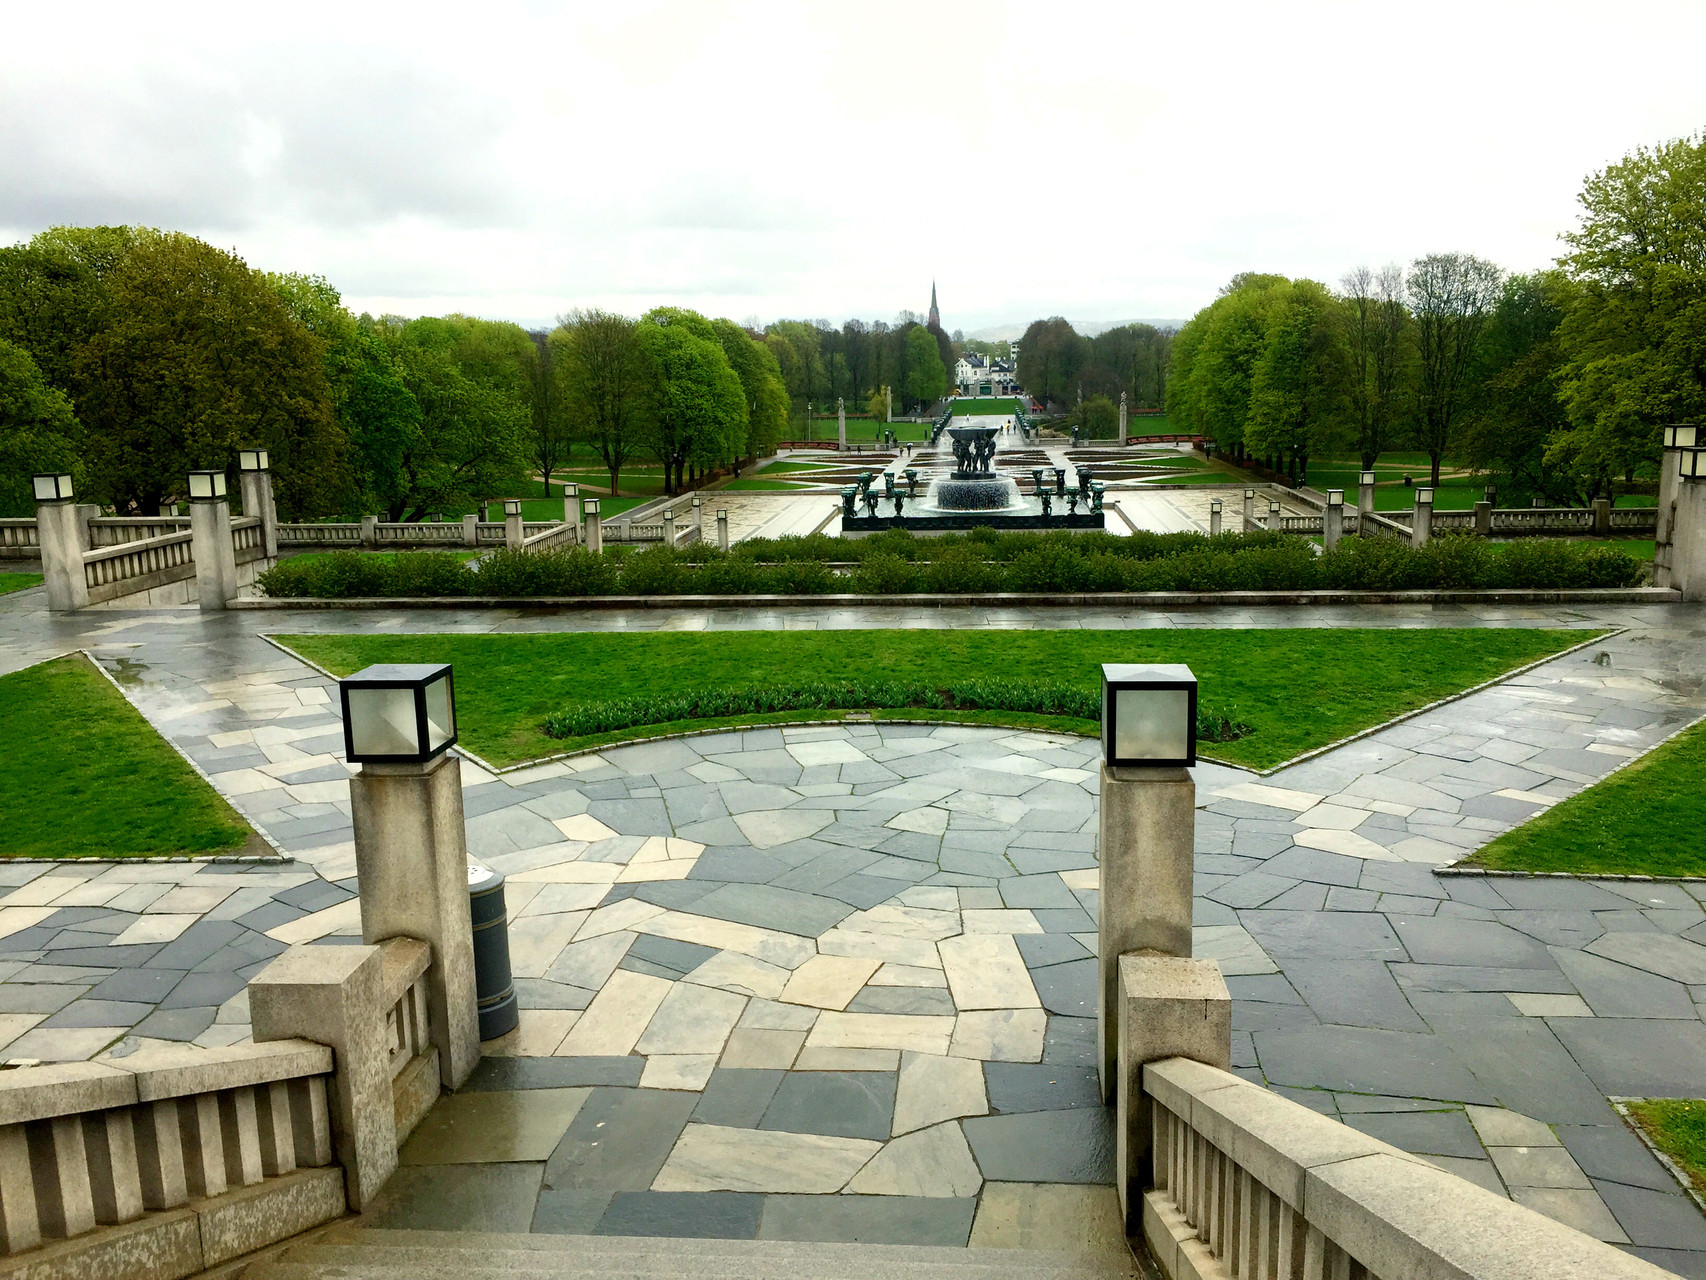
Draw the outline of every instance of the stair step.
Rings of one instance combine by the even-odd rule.
[[[244,1280],[499,1280],[558,1280],[570,1277],[623,1277],[632,1280],[1125,1280],[1132,1272],[1129,1259],[1035,1250],[649,1237],[610,1237],[411,1231],[342,1227],[246,1270]]]

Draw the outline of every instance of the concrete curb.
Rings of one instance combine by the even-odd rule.
[[[267,611],[350,609],[542,609],[563,610],[731,608],[810,606],[835,607],[882,605],[950,607],[1129,607],[1166,608],[1195,607],[1286,607],[1353,604],[1666,604],[1683,602],[1680,591],[1672,588],[1636,587],[1628,588],[1431,590],[1425,591],[1293,591],[927,594],[717,595],[545,597],[253,598],[230,601],[230,610]]]

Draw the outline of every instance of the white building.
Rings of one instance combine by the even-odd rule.
[[[1016,389],[1016,363],[1012,360],[993,360],[977,353],[964,353],[955,363],[954,380],[961,393],[970,396],[1003,396],[1013,394]]]

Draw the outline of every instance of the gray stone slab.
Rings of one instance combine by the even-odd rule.
[[[591,815],[620,834],[646,836],[675,834],[662,799],[626,799],[622,800],[595,800],[589,803],[588,810]]]
[[[1439,1036],[1339,1026],[1318,1026],[1254,1033],[1265,1075],[1270,1082],[1312,1089],[1401,1096],[1493,1105],[1497,1099],[1453,1053],[1449,1044]]]
[[[1415,1154],[1427,1156],[1445,1156],[1484,1159],[1485,1153],[1472,1127],[1461,1110],[1401,1112],[1345,1114],[1345,1123],[1380,1140]]]
[[[138,1002],[85,999],[71,1003],[39,1024],[43,1028],[74,1028],[133,1025],[153,1011],[154,1005]]]
[[[625,1191],[648,1190],[701,1098],[697,1093],[644,1089],[594,1088],[545,1166],[544,1184],[554,1189]]]
[[[991,1112],[998,1114],[1065,1110],[1079,1108],[1101,1108],[1103,1104],[1097,1070],[1093,1064],[1075,1066],[1053,1063],[986,1062],[983,1067]]]
[[[957,1009],[949,992],[941,988],[902,987],[894,986],[875,987],[867,986],[847,1005],[847,1012],[939,1016],[955,1016]]]
[[[1666,1192],[1672,1192],[1677,1186],[1675,1179],[1656,1159],[1641,1140],[1622,1123],[1596,1125],[1557,1125],[1554,1130],[1580,1168],[1592,1179],[1609,1181]]]
[[[1566,1049],[1604,1094],[1616,1096],[1655,1097],[1706,1097],[1706,1025],[1697,1020],[1689,1022],[1634,1019],[1553,1019],[1553,1030]]]
[[[615,1193],[546,1188],[539,1193],[531,1228],[534,1233],[589,1235],[593,1233]]]
[[[1560,1024],[1588,1019],[1552,1019],[1550,1024],[1535,1018],[1487,1018],[1436,1016],[1431,1020],[1435,1032],[1505,1107],[1547,1123],[1608,1123],[1612,1115],[1601,1091],[1578,1066],[1552,1032]]]
[[[1097,1031],[1094,1019],[1088,1018],[1055,1016],[1049,1018],[1045,1035],[1044,1062],[1052,1065],[1069,1066],[1091,1066],[1097,1062]]]
[[[1005,904],[1008,908],[1077,908],[1080,904],[1057,874],[1011,877],[1002,879],[998,886]]]
[[[1689,1019],[1695,1016],[1695,1007],[1686,986],[1654,974],[1576,950],[1556,946],[1550,951],[1559,967],[1570,979],[1578,992],[1597,1016],[1611,1018]]]
[[[1706,1251],[1706,1216],[1678,1189],[1666,1192],[1596,1180],[1593,1186],[1634,1244],[1700,1251]]]
[[[894,1072],[833,1072],[797,1071],[787,1073],[758,1125],[761,1129],[855,1138],[887,1140],[892,1126],[896,1077]]]
[[[1358,958],[1385,961],[1402,961],[1408,958],[1397,935],[1382,916],[1371,914],[1300,912],[1253,909],[1239,912],[1240,921],[1276,961],[1282,957],[1325,958]]]
[[[516,978],[514,983],[519,1005],[523,1009],[581,1010],[586,1008],[594,993],[584,989],[548,979]]]
[[[157,1039],[184,1042],[193,1040],[212,1026],[218,1011],[216,1006],[198,1008],[156,1009],[132,1028],[135,1035]]]
[[[1113,1112],[1103,1107],[1063,1110],[980,1117],[965,1120],[961,1124],[984,1178],[991,1181],[1109,1185],[1114,1176]]]
[[[1379,1028],[1398,1031],[1426,1031],[1426,1026],[1411,1008],[1385,964],[1376,961],[1351,959],[1328,960],[1292,959],[1285,964],[1285,976],[1323,1023]]]
[[[161,998],[182,976],[181,971],[137,971],[121,971],[92,988],[85,984],[27,983],[9,981],[0,983],[0,1013],[55,1013],[86,994],[92,998],[128,1002],[152,1002]],[[132,973],[147,976],[128,981]]]
[[[1529,992],[1553,994],[1574,994],[1574,987],[1561,971],[1538,969],[1507,969],[1457,965],[1394,964],[1389,966],[1394,978],[1405,991],[1426,990],[1445,992]]]
[[[1089,957],[1093,954],[1074,938],[1061,933],[1015,934],[1015,941],[1028,967],[1034,969]]]
[[[634,939],[626,953],[625,960],[643,959],[663,968],[675,976],[683,976],[719,953],[714,948],[662,937],[642,934]]]
[[[1489,967],[1553,969],[1555,965],[1542,944],[1533,938],[1497,923],[1441,917],[1420,918],[1400,916],[1392,919],[1411,961],[1426,964],[1481,965]]]
[[[766,1197],[758,1194],[727,1192],[644,1192],[616,1192],[594,1231],[595,1235],[634,1237],[671,1237],[713,1239],[755,1239]]]
[[[1094,957],[1030,970],[1030,975],[1044,1008],[1053,1014],[1071,1017],[1094,1016],[1097,1008],[1098,962]]]
[[[362,1214],[363,1225],[392,1229],[501,1232],[526,1232],[530,1227],[539,1190],[542,1165],[535,1163],[409,1166],[397,1168],[376,1199]]]
[[[230,972],[192,973],[184,977],[159,1004],[164,1010],[206,1006],[218,1006],[245,988],[246,982],[240,975]]]
[[[733,884],[719,887],[698,900],[694,907],[696,914],[812,937],[822,934],[853,913],[853,908],[838,900],[769,885]]]
[[[637,1086],[644,1067],[643,1057],[632,1055],[621,1057],[573,1056],[559,1057],[484,1057],[462,1087],[462,1091],[504,1091],[595,1086]]]
[[[735,1128],[757,1128],[786,1073],[781,1070],[768,1070],[717,1068],[713,1072],[693,1113],[693,1122]]]
[[[978,1202],[977,1198],[826,1195],[769,1195],[766,1201],[759,1233],[760,1239],[950,1247],[963,1247],[968,1241]]]

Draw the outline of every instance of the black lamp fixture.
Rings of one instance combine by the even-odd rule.
[[[1663,427],[1663,446],[1666,450],[1693,448],[1700,444],[1698,427],[1694,425],[1674,424]]]
[[[1214,514],[1220,514],[1223,508],[1223,504],[1221,499],[1216,498],[1211,500],[1211,512]]]
[[[1362,487],[1373,487],[1376,483],[1376,472],[1371,471],[1360,471],[1359,482]]]
[[[245,472],[264,472],[269,470],[269,455],[267,449],[246,449],[239,451],[239,470]]]
[[[587,498],[584,503],[585,515],[590,518],[597,519],[600,509],[600,500],[597,498]]]
[[[1111,768],[1176,768],[1196,765],[1197,680],[1185,664],[1104,664],[1102,668],[1102,741],[1104,762]]]
[[[450,664],[374,664],[339,682],[347,762],[354,764],[425,764],[457,741],[452,673]]]
[[[194,470],[188,474],[189,496],[192,500],[208,501],[222,499],[227,496],[227,485],[225,472],[221,470]]]
[[[506,519],[511,518],[518,517],[522,514],[521,509],[521,500],[517,499],[504,499],[504,511]]]
[[[36,502],[52,502],[69,500],[74,496],[73,477],[68,474],[53,473],[33,475],[33,491]]]
[[[1344,490],[1340,489],[1328,489],[1326,497],[1328,506],[1333,506],[1342,507],[1344,504]]]
[[[1697,446],[1682,449],[1679,454],[1679,471],[1682,478],[1691,481],[1706,480],[1706,447]]]
[[[1426,486],[1420,486],[1415,489],[1415,503],[1419,506],[1426,505],[1431,506],[1434,498],[1434,488]]]

